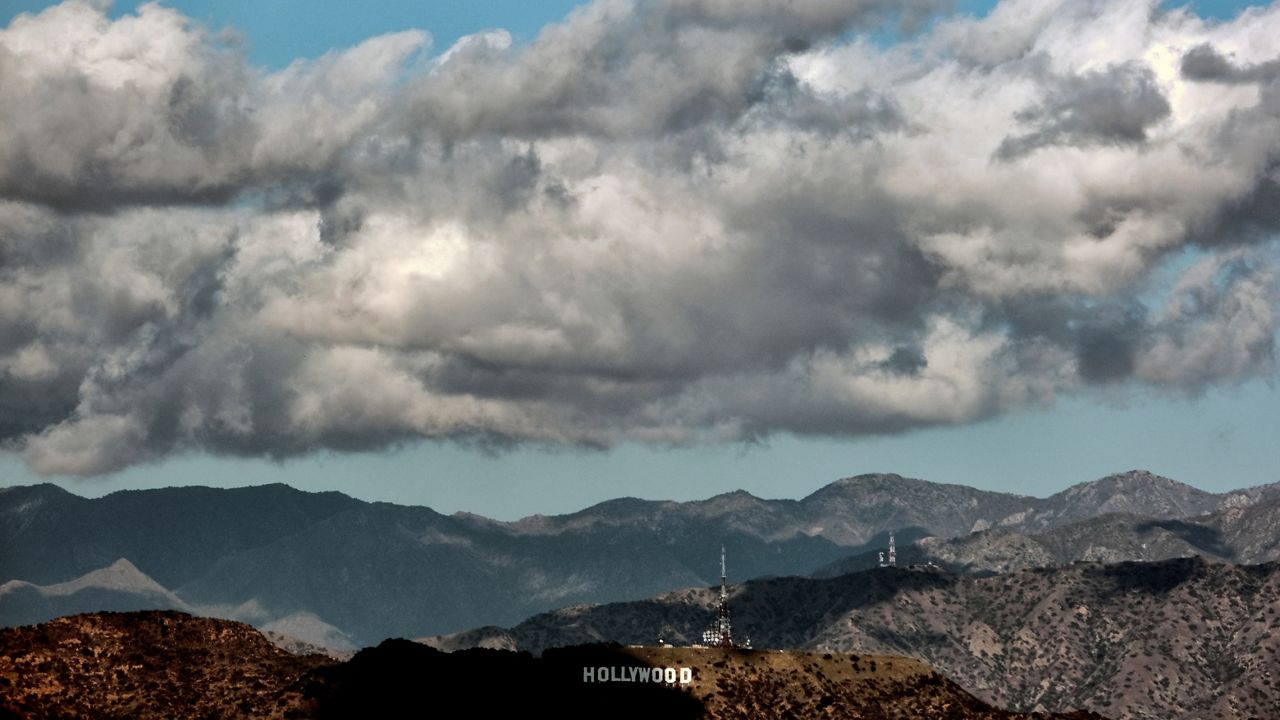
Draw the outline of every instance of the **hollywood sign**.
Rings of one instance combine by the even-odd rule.
[[[583,667],[583,683],[620,682],[628,682],[687,685],[691,683],[693,674],[691,668],[620,666]]]

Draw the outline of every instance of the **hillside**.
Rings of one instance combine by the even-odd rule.
[[[914,545],[899,543],[899,558],[901,565],[933,563],[956,572],[989,573],[1066,564],[1081,561],[1120,562],[1129,561],[1151,561],[1194,556],[1220,561],[1255,564],[1280,560],[1280,497],[1269,497],[1251,504],[1226,507],[1215,512],[1187,518],[1159,518],[1121,513],[1107,514],[1033,533],[998,528],[952,538],[930,537],[915,539]],[[847,556],[812,573],[817,577],[832,577],[878,566],[875,551]]]
[[[461,707],[479,717],[652,718],[727,720],[838,717],[917,719],[934,718],[1013,720],[1030,716],[993,709],[916,660],[885,656],[621,647],[596,644],[548,651],[538,659],[526,653],[472,650],[448,654],[406,640],[388,640],[341,663],[319,656],[294,656],[277,649],[247,625],[168,612],[80,615],[33,627],[0,630],[0,714],[28,718],[191,718],[224,717],[281,718],[420,717],[442,707]],[[689,669],[689,683],[685,685],[616,680],[654,668]],[[587,681],[583,668],[608,669],[610,681]],[[1062,719],[1085,720],[1091,716],[1078,712]]]
[[[291,685],[307,671],[334,662],[325,656],[295,656],[276,647],[253,628],[240,623],[191,616],[175,612],[156,611],[136,613],[99,613],[63,618],[39,625],[0,630],[0,717],[8,712],[19,718],[85,718],[243,717],[284,718],[283,708],[300,705],[303,695]]]
[[[919,661],[897,656],[863,655],[823,652],[767,651],[645,647],[627,651],[649,665],[686,665],[694,669],[693,694],[703,701],[708,717],[738,720],[835,717],[884,718],[1027,718],[1033,716],[993,709]],[[1037,714],[1033,717],[1081,720],[1096,716],[1082,711],[1049,716]]]
[[[1149,563],[1084,564],[982,577],[897,568],[861,572],[830,579],[780,578],[742,583],[731,596],[736,633],[749,635],[757,647],[904,655],[919,658],[990,703],[1023,711],[1089,709],[1115,718],[1224,717],[1266,717],[1280,702],[1280,565],[1238,566],[1192,558]],[[534,617],[509,629],[487,628],[424,640],[435,647],[454,648],[481,645],[539,651],[560,645],[602,641],[651,642],[658,634],[674,644],[691,641],[710,621],[715,593],[710,589],[690,589],[638,602],[573,607]]]

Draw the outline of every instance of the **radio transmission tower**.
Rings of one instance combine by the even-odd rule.
[[[727,587],[727,575],[724,546],[722,544],[721,553],[721,579],[717,610],[717,617],[711,629],[703,632],[703,644],[712,647],[732,648],[736,647],[732,637],[730,615],[728,604]]]

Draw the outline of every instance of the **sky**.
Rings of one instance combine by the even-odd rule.
[[[740,488],[765,497],[799,497],[839,477],[879,471],[1039,496],[1110,473],[1141,467],[1213,491],[1280,480],[1273,438],[1280,422],[1275,360],[1280,161],[1280,10],[1274,4],[1113,2],[885,3],[869,0],[763,2],[429,3],[176,2],[162,5],[22,2],[0,10],[0,470],[6,485],[50,481],[84,495],[178,484],[233,486],[268,482],[503,518],[574,510],[618,495],[689,500]]]

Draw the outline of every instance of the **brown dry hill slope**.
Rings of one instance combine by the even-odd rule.
[[[192,616],[172,610],[122,613],[105,612],[61,618],[43,624],[0,630],[0,717],[7,713],[20,718],[158,718],[171,717],[258,718],[279,717],[282,710],[299,704],[301,695],[289,686],[309,670],[334,661],[321,655],[297,656],[279,649],[252,627],[242,623]]]
[[[916,660],[898,657],[708,649],[636,648],[598,644],[550,650],[537,659],[528,653],[478,649],[447,653],[405,640],[388,640],[341,663],[322,656],[295,656],[281,651],[247,625],[165,611],[82,615],[0,632],[0,717],[39,718],[276,718],[424,717],[450,704],[480,717],[550,716],[560,718],[780,719],[787,718],[987,718],[995,720],[1033,717],[992,708]],[[586,682],[582,673],[585,668],[661,668],[691,668],[693,681],[683,688],[638,682]],[[1056,717],[1083,720],[1098,716],[1076,714]]]
[[[703,702],[709,717],[725,720],[748,720],[780,718],[1014,718],[1049,717],[1082,719],[1100,717],[1091,713],[1074,713],[1050,716],[1021,714],[992,708],[919,661],[899,656],[862,656],[839,653],[644,647],[625,650],[652,666],[688,666],[695,669],[690,691]]]

